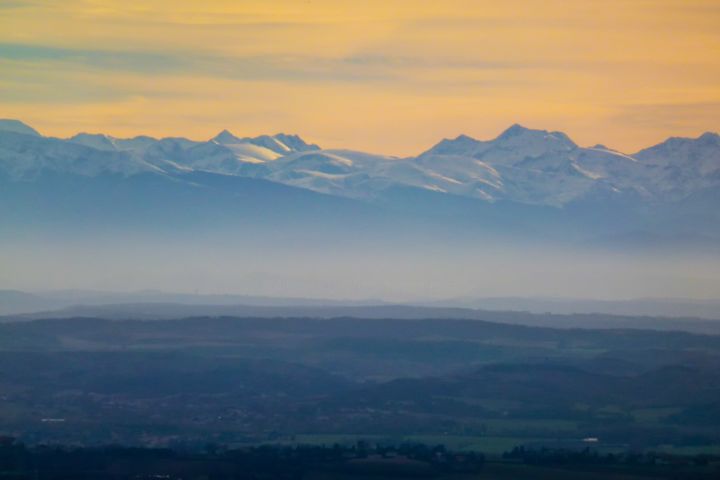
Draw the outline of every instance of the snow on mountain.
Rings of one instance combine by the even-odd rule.
[[[118,138],[103,134],[80,133],[68,139],[68,141],[100,150],[113,151],[135,151],[142,150],[149,147],[158,141],[158,140],[148,136],[139,136],[127,139]]]
[[[633,156],[648,164],[664,167],[671,166],[681,166],[689,168],[701,174],[712,173],[720,168],[720,134],[707,132],[696,138],[673,137],[655,146],[642,150]]]
[[[563,191],[556,195],[558,181],[545,182],[546,189],[532,183],[541,178],[543,169],[549,171],[545,176],[558,177],[559,169],[565,169],[565,177],[578,178],[585,183],[592,183],[580,169],[574,169],[566,154],[578,148],[563,134],[532,130],[515,125],[495,140],[487,142],[478,141],[467,136],[461,136],[454,140],[445,140],[432,149],[416,158],[403,159],[345,151],[329,150],[288,155],[272,164],[268,179],[323,192],[362,198],[373,198],[382,194],[383,190],[393,185],[414,187],[439,192],[472,197],[488,201],[511,197],[516,200],[531,203],[560,204],[573,196]],[[549,193],[557,196],[547,202]],[[552,155],[560,151],[564,156]],[[514,167],[521,162],[528,164]],[[499,172],[504,168],[506,173]]]
[[[578,151],[575,159],[577,166],[589,176],[597,181],[612,185],[619,189],[633,191],[640,196],[648,199],[652,198],[652,194],[648,189],[648,183],[651,179],[647,170],[636,158],[602,146],[597,146],[588,148],[583,148]]]
[[[460,181],[464,188],[457,186],[448,188],[453,193],[491,200],[508,200],[532,204],[560,206],[584,196],[596,189],[596,183],[610,184],[610,192],[615,188],[618,192],[635,186],[624,182],[625,175],[636,168],[634,159],[610,150],[599,148],[580,148],[565,133],[531,129],[515,124],[493,140],[482,141],[463,135],[451,140],[444,140],[414,160],[433,172]]]
[[[561,132],[550,132],[543,130],[534,130],[515,124],[506,130],[494,140],[486,141],[476,140],[465,135],[460,136],[453,140],[444,140],[424,154],[446,154],[473,157],[489,164],[513,165],[521,161],[546,155],[551,153],[558,154],[567,153],[579,147]]]
[[[13,180],[29,180],[47,172],[79,175],[89,177],[105,174],[115,174],[129,176],[145,172],[161,173],[162,169],[126,153],[105,151],[57,139],[7,131],[0,131],[0,171]]]
[[[326,150],[297,153],[285,156],[268,165],[269,172],[267,179],[331,194],[370,199],[382,196],[384,190],[392,186],[412,187],[491,201],[504,199],[537,204],[561,205],[570,201],[576,196],[588,190],[596,179],[574,162],[574,152],[579,148],[563,134],[532,130],[514,125],[496,140],[484,142],[464,136],[442,142],[435,148],[416,158],[403,159],[338,150]]]
[[[454,139],[444,139],[425,153],[424,155],[431,154],[442,155],[471,156],[483,146],[484,142],[475,139],[464,134],[462,134]]]
[[[226,129],[207,142],[198,142],[172,152],[166,152],[168,159],[178,164],[192,169],[224,174],[259,177],[267,175],[269,171],[265,164],[276,160],[284,156],[303,151],[319,150],[319,147],[305,143],[299,136],[280,134],[272,136],[247,137],[243,138],[237,137]]]
[[[118,146],[115,143],[114,138],[104,134],[98,134],[80,133],[68,139],[71,142],[93,148],[98,150],[113,151],[119,150]]]
[[[227,130],[224,130],[211,140],[217,143],[227,146],[252,145],[268,150],[275,153],[275,158],[292,153],[321,149],[316,145],[307,143],[297,135],[290,135],[281,133],[272,136],[268,135],[263,135],[255,137],[249,137],[239,138]]]
[[[225,145],[235,156],[240,161],[247,163],[256,163],[256,164],[268,162],[275,160],[281,157],[283,155],[267,148],[250,143],[238,143],[234,144]]]
[[[471,156],[467,156],[447,154],[425,154],[408,162],[416,171],[416,178],[407,175],[401,175],[407,184],[431,189],[437,191],[478,198],[485,200],[495,200],[503,187],[503,178],[495,168]],[[389,174],[398,173],[399,168],[395,167],[389,170]]]
[[[641,151],[634,155],[644,166],[652,180],[650,186],[656,194],[675,199],[680,199],[688,196],[695,192],[708,188],[720,186],[720,134],[707,132],[696,138],[685,138],[673,137],[659,144]]]
[[[386,179],[381,173],[382,165],[399,161],[395,158],[346,150],[316,150],[312,149],[289,154],[267,165],[269,172],[265,178],[274,181],[303,188],[307,188],[324,193],[354,198],[369,199],[373,198],[379,189],[383,188]],[[379,184],[372,184],[379,180]]]
[[[29,179],[45,170],[89,176],[110,173],[125,175],[147,172],[171,174],[194,171],[263,179],[328,194],[372,201],[382,198],[385,192],[395,187],[408,187],[491,202],[506,201],[535,205],[559,207],[579,202],[608,202],[614,199],[638,199],[653,204],[680,200],[707,189],[720,188],[720,135],[707,133],[695,139],[673,138],[631,156],[602,146],[580,147],[563,133],[513,125],[495,139],[479,140],[463,135],[442,141],[417,157],[401,158],[337,149],[324,150],[294,135],[283,134],[240,137],[225,130],[206,142],[180,138],[155,139],[145,136],[123,139],[100,134],[81,133],[67,140],[42,137],[30,127],[16,120],[0,120],[0,173],[14,179]]]
[[[273,136],[276,141],[280,142],[287,147],[290,151],[301,151],[318,150],[321,148],[314,144],[308,144],[301,138],[297,135],[291,135],[280,133]]]
[[[224,130],[207,142],[189,140],[182,138],[165,138],[160,140],[145,136],[123,139],[101,134],[80,133],[68,139],[69,142],[102,151],[125,152],[142,162],[146,162],[160,169],[176,171],[198,170],[232,175],[251,176],[262,176],[268,172],[261,165],[287,155],[301,151],[320,150],[316,145],[308,144],[296,135],[279,134],[272,136],[267,136],[239,138],[227,130]]]
[[[292,152],[314,150],[319,150],[318,146],[306,144],[303,140],[296,136],[292,136],[283,134],[279,134],[274,136],[264,135],[256,137],[242,139],[243,142],[261,146],[277,153],[281,155],[285,155]]]

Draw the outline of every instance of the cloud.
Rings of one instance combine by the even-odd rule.
[[[125,70],[151,72],[165,71],[182,68],[183,62],[179,57],[160,53],[78,49],[14,43],[0,43],[0,59],[30,62],[62,62],[113,70]]]
[[[480,61],[457,59],[436,59],[421,57],[366,54],[350,55],[336,58],[306,55],[245,55],[231,56],[192,52],[164,52],[78,49],[14,43],[0,43],[0,60],[40,64],[62,64],[67,68],[83,68],[107,71],[122,71],[142,74],[165,73],[179,75],[204,75],[241,80],[270,80],[308,82],[351,82],[408,81],[419,80],[412,74],[418,70],[501,70],[534,68],[538,66],[514,62]]]
[[[68,68],[83,68],[101,71],[122,71],[141,74],[163,73],[193,76],[201,75],[240,80],[262,80],[328,82],[370,82],[385,81],[389,82],[422,83],[423,79],[422,72],[433,73],[433,84],[444,83],[458,85],[457,79],[449,75],[446,82],[439,81],[441,72],[501,72],[537,70],[556,70],[560,71],[596,69],[600,70],[620,66],[621,63],[594,61],[506,61],[448,56],[382,54],[371,51],[352,53],[340,56],[327,56],[292,54],[253,54],[223,55],[204,52],[143,51],[108,49],[85,49],[5,42],[0,44],[0,59],[25,63],[46,64]]]
[[[35,2],[31,0],[2,0],[0,3],[0,10],[5,9],[9,10],[12,9],[17,9],[24,8],[33,7],[39,4],[39,2]]]
[[[0,43],[0,60],[12,61],[22,64],[50,65],[54,68],[71,69],[80,68],[105,72],[111,71],[141,74],[165,74],[195,76],[201,75],[242,80],[321,81],[369,81],[392,77],[391,72],[380,72],[376,69],[370,70],[343,60],[307,56],[273,55],[226,56],[186,52],[179,53],[165,52],[78,49],[13,43]]]
[[[636,127],[669,129],[678,133],[686,131],[690,128],[697,129],[698,125],[704,125],[704,129],[720,129],[718,121],[720,117],[720,101],[713,102],[666,103],[646,104],[631,104],[623,106],[614,118],[629,126]]]
[[[375,67],[379,66],[384,67],[400,68],[423,69],[459,69],[482,70],[509,70],[537,68],[541,65],[525,62],[519,62],[464,59],[460,58],[444,58],[421,56],[386,55],[376,54],[354,54],[339,59],[338,62],[349,65],[356,65],[368,67]]]

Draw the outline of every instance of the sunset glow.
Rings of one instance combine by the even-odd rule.
[[[0,0],[0,117],[23,119],[46,135],[69,136],[81,130],[119,136],[180,134],[205,140],[225,127],[240,135],[291,132],[327,147],[355,148],[398,155],[416,154],[443,138],[465,133],[478,138],[492,138],[512,123],[567,132],[577,142],[587,146],[601,141],[629,153],[674,135],[694,136],[720,127],[720,4],[715,0],[556,1],[402,0],[216,1]]]

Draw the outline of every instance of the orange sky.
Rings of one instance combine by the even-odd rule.
[[[672,135],[694,136],[708,130],[720,130],[720,2],[716,0],[574,0],[570,1],[392,0],[232,0],[147,0],[0,0],[0,117],[22,119],[47,135],[68,136],[79,131],[104,132],[119,136],[143,134],[208,138],[225,127],[239,135],[290,132],[327,147],[345,147],[399,155],[417,154],[442,138],[464,133],[480,138],[492,137],[512,123],[564,131],[581,144],[603,143],[630,153]]]

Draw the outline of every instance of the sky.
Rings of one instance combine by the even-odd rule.
[[[193,0],[0,0],[0,117],[21,119],[47,135],[69,136],[80,131],[102,132],[117,136],[145,134],[206,139],[226,128],[241,136],[281,132],[296,133],[325,147],[342,147],[401,156],[417,154],[443,138],[466,134],[482,139],[494,137],[511,124],[566,132],[581,145],[603,144],[630,153],[673,136],[693,136],[720,129],[720,3],[716,0],[603,0],[544,1],[422,0],[209,0],[201,2]]]

